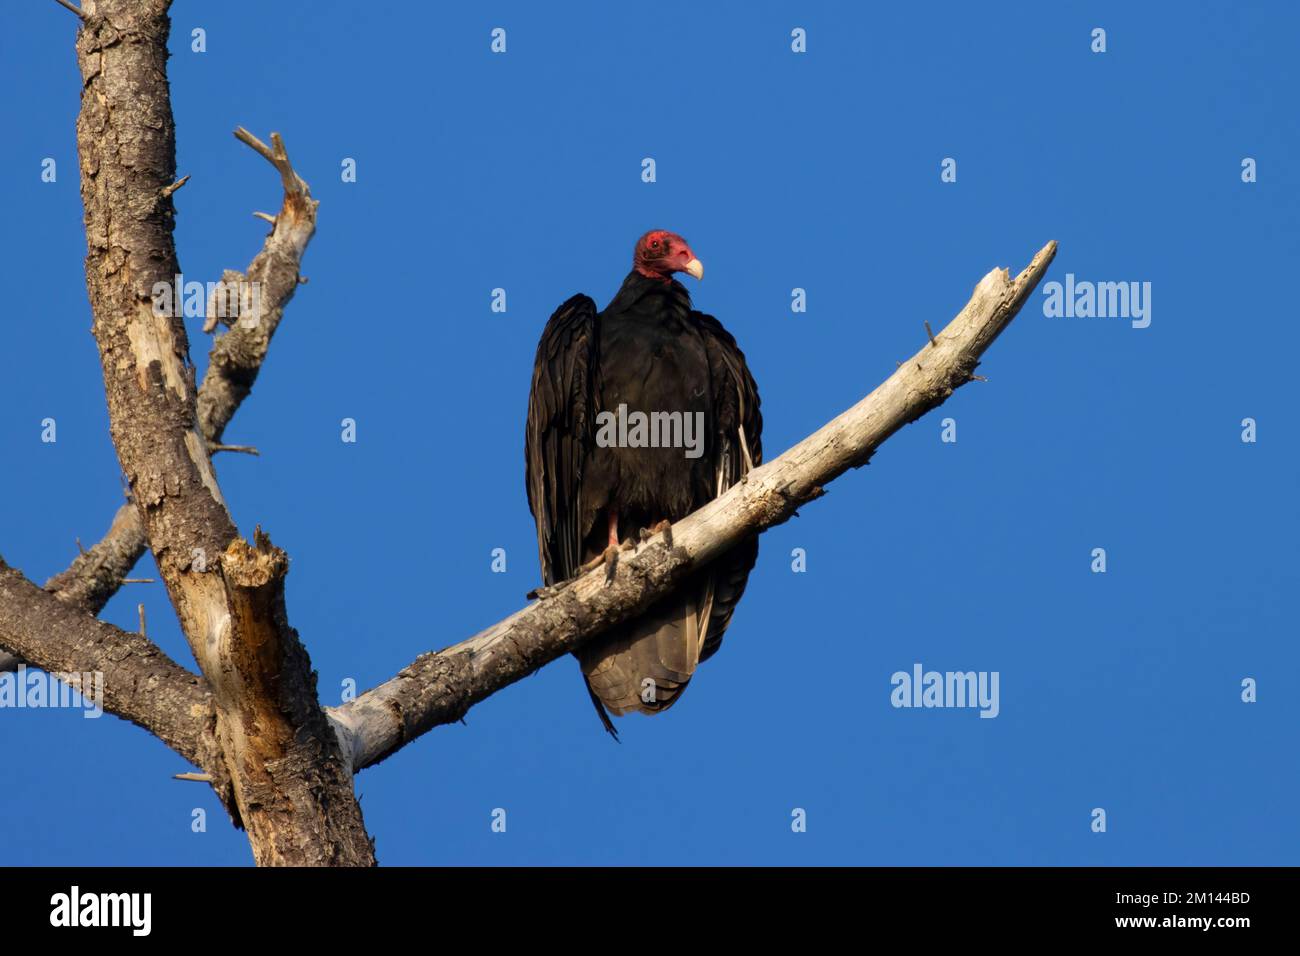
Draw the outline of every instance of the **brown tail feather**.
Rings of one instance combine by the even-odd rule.
[[[579,649],[577,655],[591,692],[609,711],[618,716],[633,712],[652,714],[668,709],[677,699],[693,675],[700,656],[699,609],[695,598],[684,602],[679,599],[663,605],[615,630],[605,637]]]
[[[692,596],[685,600],[678,596],[576,651],[593,702],[606,729],[618,739],[609,715],[622,716],[633,711],[653,715],[669,708],[682,695],[698,664],[716,652],[757,557],[758,543],[756,538],[738,546],[703,573],[694,589],[686,587]],[[649,686],[653,686],[653,700],[643,700]]]

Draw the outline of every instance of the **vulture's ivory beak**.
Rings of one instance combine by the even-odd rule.
[[[704,267],[698,258],[693,258],[684,266],[684,271],[686,272],[697,280],[702,280],[704,272]]]

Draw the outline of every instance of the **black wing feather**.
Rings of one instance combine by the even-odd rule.
[[[581,542],[588,529],[581,527],[581,485],[586,455],[594,439],[595,402],[599,392],[598,334],[597,311],[592,298],[578,293],[559,307],[549,320],[538,344],[529,399],[525,446],[527,499],[537,524],[540,561],[545,585],[571,578],[581,564]]]
[[[758,388],[744,357],[733,336],[711,315],[693,311],[693,316],[704,338],[709,361],[716,421],[714,464],[719,480],[718,495],[732,486],[753,466],[757,467],[762,461],[761,433],[762,421]],[[736,605],[743,594],[758,553],[758,539],[754,536],[722,556],[711,568],[713,602],[705,641],[699,660],[705,661],[717,651]]]

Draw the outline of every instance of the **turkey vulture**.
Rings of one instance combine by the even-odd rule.
[[[603,561],[613,575],[622,539],[626,549],[642,529],[663,530],[728,489],[761,461],[761,418],[757,386],[734,339],[714,317],[694,310],[687,289],[673,277],[679,271],[702,279],[703,267],[682,236],[654,229],[635,243],[632,268],[614,299],[599,313],[588,295],[574,295],[550,317],[538,345],[529,400],[525,444],[527,498],[536,522],[542,575],[549,586]],[[757,557],[756,536],[695,573],[674,595],[576,651],[591,698],[606,729],[618,738],[607,712],[655,714],[670,707],[680,696],[699,663],[716,652]]]

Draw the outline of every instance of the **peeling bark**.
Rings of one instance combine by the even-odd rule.
[[[221,573],[226,586],[224,606],[230,625],[219,632],[209,675],[223,717],[217,728],[224,752],[237,755],[241,770],[234,781],[238,806],[258,808],[246,821],[258,865],[350,865],[373,861],[373,843],[361,825],[360,814],[330,803],[340,794],[352,795],[352,768],[343,759],[328,720],[317,702],[316,676],[296,632],[288,624],[283,590],[290,559],[258,529],[251,546],[240,538],[231,543],[221,558]],[[357,859],[358,843],[370,860]]]

